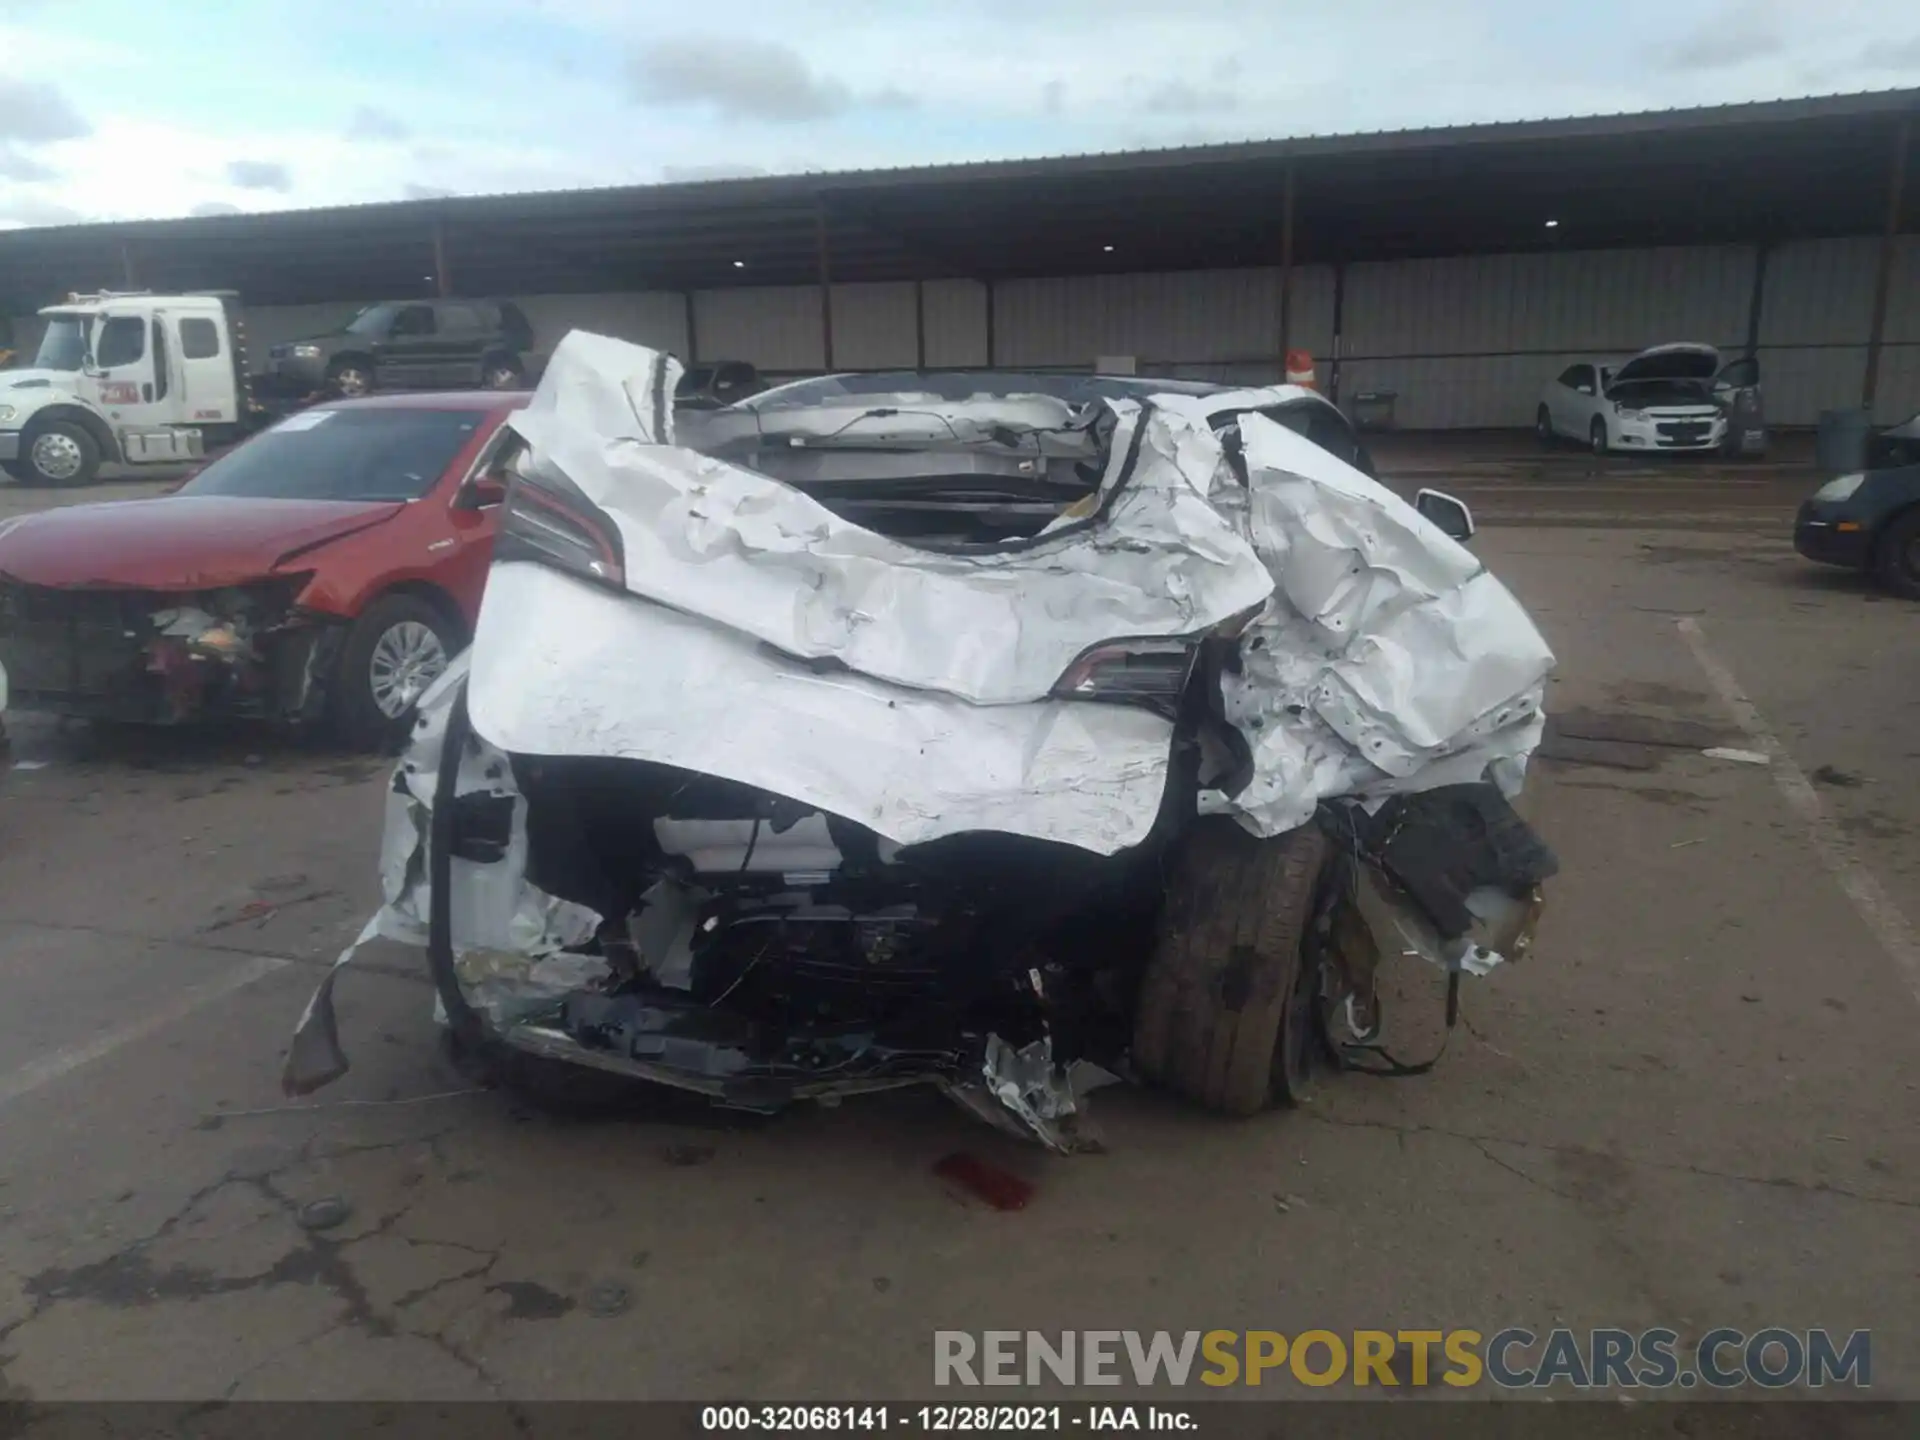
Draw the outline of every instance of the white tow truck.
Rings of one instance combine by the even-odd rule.
[[[102,464],[165,465],[192,461],[229,443],[273,417],[250,390],[238,294],[228,292],[176,295],[103,292],[76,295],[38,312],[48,322],[37,353],[25,368],[0,370],[0,467],[17,480],[50,485],[76,485],[90,482]]]

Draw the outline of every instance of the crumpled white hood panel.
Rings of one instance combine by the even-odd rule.
[[[1224,408],[1219,397],[1167,397],[1144,410],[1118,403],[1103,519],[1007,554],[957,556],[917,550],[850,524],[781,482],[652,439],[634,378],[659,369],[651,352],[578,333],[563,342],[518,430],[530,441],[529,472],[559,471],[618,521],[632,598],[527,562],[495,565],[474,644],[470,706],[476,730],[503,750],[645,759],[746,782],[860,821],[903,845],[976,828],[1039,836],[1106,853],[1144,839],[1165,785],[1171,726],[1142,710],[1044,699],[1074,657],[1111,638],[1192,634],[1265,603],[1242,642],[1244,669],[1225,683],[1225,711],[1252,748],[1255,776],[1240,794],[1201,797],[1262,835],[1293,828],[1333,795],[1377,796],[1490,777],[1512,793],[1541,734],[1540,693],[1553,656],[1517,601],[1474,558],[1393,494],[1288,429],[1255,414],[1241,419],[1249,486],[1240,488],[1205,417]],[[994,401],[949,404],[955,424],[990,426]],[[819,674],[789,656],[836,660],[853,673]],[[1234,401],[1273,404],[1291,392],[1251,392]],[[1119,483],[1136,426],[1141,431],[1131,474]],[[1019,398],[1014,413],[1030,425],[1036,397]]]

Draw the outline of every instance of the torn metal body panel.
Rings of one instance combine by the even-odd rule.
[[[636,347],[577,333],[558,347],[534,402],[511,422],[525,438],[473,647],[428,695],[389,801],[381,911],[367,932],[427,946],[447,1023],[470,1041],[679,1087],[752,1110],[923,1081],[1065,1153],[1090,1143],[1081,1101],[1089,1082],[1122,1071],[1178,938],[1165,890],[1199,830],[1224,824],[1248,866],[1317,816],[1342,843],[1289,850],[1316,867],[1270,900],[1314,912],[1258,932],[1317,936],[1252,959],[1282,969],[1207,990],[1296,1015],[1317,996],[1361,1037],[1377,964],[1412,949],[1460,975],[1523,951],[1553,857],[1510,809],[1541,727],[1540,694],[1553,658],[1521,607],[1466,549],[1301,432],[1298,407],[1325,403],[1283,388],[1067,404],[1051,396],[887,397],[745,418],[726,409],[699,417],[701,451],[674,443],[674,361]],[[308,1090],[344,1069],[330,1018],[335,967],[304,1018],[285,1083]],[[996,505],[1025,506],[988,543],[979,516]]]

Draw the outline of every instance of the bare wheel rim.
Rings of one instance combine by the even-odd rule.
[[[342,395],[356,396],[365,394],[368,388],[368,380],[365,372],[357,367],[348,367],[338,372],[335,379],[336,387]]]
[[[53,480],[67,480],[77,475],[83,467],[84,457],[79,445],[72,437],[60,432],[51,432],[39,436],[32,445],[30,454],[33,466],[39,473]]]
[[[430,627],[420,622],[408,620],[396,623],[383,632],[373,646],[369,664],[369,688],[377,709],[389,719],[400,719],[415,704],[425,689],[447,669],[448,657],[442,640]]]

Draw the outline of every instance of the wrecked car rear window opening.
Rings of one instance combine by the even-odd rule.
[[[427,492],[482,425],[484,417],[469,410],[410,408],[304,411],[212,463],[184,486],[180,494],[363,502],[415,500]]]

